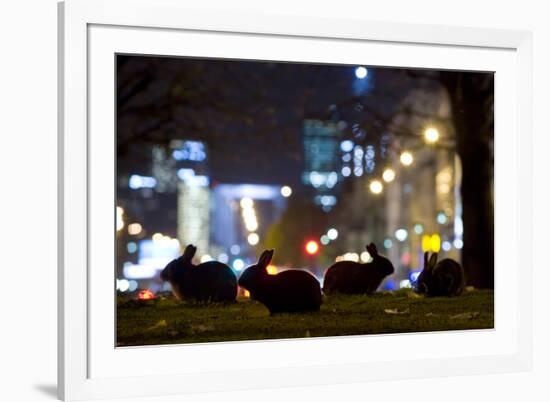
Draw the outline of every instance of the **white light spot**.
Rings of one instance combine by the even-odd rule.
[[[365,67],[361,66],[360,66],[355,69],[355,74],[358,79],[362,79],[366,78],[368,74],[368,71]]]
[[[406,240],[408,235],[407,230],[401,228],[396,230],[395,235],[396,239],[402,242]]]
[[[233,268],[237,271],[241,271],[244,267],[244,261],[241,259],[235,259],[233,262]]]

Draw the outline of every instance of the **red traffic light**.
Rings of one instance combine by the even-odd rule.
[[[311,240],[307,242],[305,246],[305,250],[308,254],[313,255],[317,254],[319,250],[319,245],[316,241],[312,240]]]

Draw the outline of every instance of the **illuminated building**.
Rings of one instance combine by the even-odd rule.
[[[302,176],[302,180],[304,184],[312,186],[318,194],[315,199],[316,203],[322,206],[325,211],[330,210],[336,203],[336,196],[329,194],[333,192],[339,178],[338,173],[341,169],[342,159],[340,153],[340,145],[342,134],[336,123],[310,119],[304,121],[303,130],[304,168]]]
[[[177,186],[177,237],[182,245],[192,244],[196,246],[198,250],[198,255],[208,253],[210,241],[210,196],[209,181],[207,176],[203,176],[195,175],[193,169],[179,169],[178,174],[180,180]],[[182,174],[183,171],[187,171],[187,174]]]

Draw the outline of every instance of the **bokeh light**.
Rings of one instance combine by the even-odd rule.
[[[409,166],[413,163],[414,159],[412,153],[408,151],[405,151],[401,153],[400,158],[400,162],[405,166]]]
[[[393,181],[395,178],[395,172],[392,168],[388,168],[384,170],[382,177],[384,181],[388,183]]]
[[[240,271],[244,268],[245,264],[243,260],[238,258],[234,260],[232,265],[233,267],[236,271]]]
[[[439,140],[440,136],[439,132],[436,128],[430,127],[431,128],[427,128],[424,132],[424,138],[427,143],[431,144],[435,143]]]
[[[378,180],[374,180],[370,183],[369,187],[370,191],[374,194],[380,194],[383,190],[383,184]]]
[[[287,186],[283,186],[281,189],[281,195],[286,198],[286,197],[290,197],[291,193],[292,195],[292,191],[291,187]]]
[[[258,244],[259,240],[259,238],[258,234],[254,233],[250,233],[247,238],[248,243],[253,246]]]
[[[319,250],[319,245],[316,241],[312,240],[311,240],[306,243],[305,249],[308,254],[312,255],[316,254]]]
[[[368,71],[365,67],[361,66],[360,66],[355,69],[355,74],[358,79],[362,79],[366,78],[368,74]]]

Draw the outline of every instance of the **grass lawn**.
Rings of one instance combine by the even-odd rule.
[[[267,309],[259,303],[244,299],[230,305],[212,304],[207,306],[178,302],[172,298],[161,298],[147,301],[119,300],[117,312],[117,346],[125,346],[206,342],[329,336],[474,329],[494,328],[494,299],[492,290],[472,290],[457,298],[427,298],[417,295],[408,289],[393,292],[381,292],[371,296],[333,296],[325,297],[319,313],[270,316]]]

